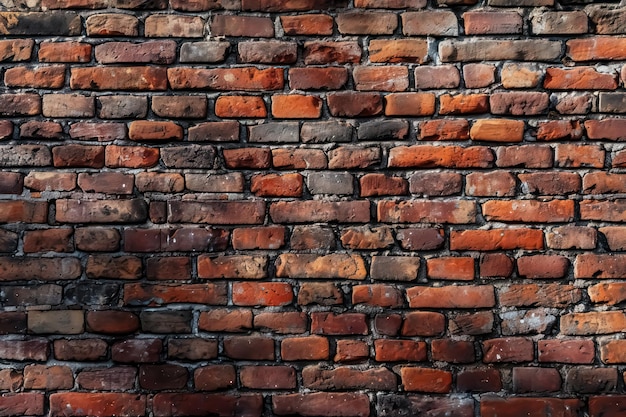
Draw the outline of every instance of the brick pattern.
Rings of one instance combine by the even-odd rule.
[[[616,1],[536,0],[168,0],[0,0],[0,301],[0,416],[385,416],[534,417],[617,416],[626,414],[624,383],[626,274],[626,147],[626,8]]]

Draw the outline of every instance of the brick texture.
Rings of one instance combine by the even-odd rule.
[[[626,235],[626,5],[613,0],[0,0],[0,319],[0,417],[143,416],[253,416],[604,417],[626,415],[625,363]]]

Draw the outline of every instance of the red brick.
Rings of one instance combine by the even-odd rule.
[[[63,145],[52,148],[53,163],[55,167],[76,167],[101,168],[105,165],[105,146],[85,145],[77,145],[72,144],[68,145]]]
[[[72,89],[91,90],[127,90],[150,91],[161,91],[167,89],[167,76],[165,68],[147,67],[92,67],[90,68],[73,68],[71,71],[70,86]]]
[[[520,257],[517,261],[518,274],[523,277],[534,279],[561,278],[565,277],[569,270],[569,261],[566,257],[557,255],[532,255]]]
[[[622,38],[607,36],[598,36],[594,37],[577,39],[571,39],[566,42],[567,51],[566,52],[568,57],[575,61],[587,61],[610,60],[621,60],[626,58],[626,54],[624,51],[624,47],[626,40]]]
[[[280,415],[299,415],[308,414],[323,417],[330,417],[338,415],[352,417],[365,417],[369,415],[370,409],[370,403],[367,395],[359,393],[336,393],[316,392],[318,393],[296,394],[286,394],[274,395],[272,398],[272,407],[275,414]]]
[[[470,363],[475,361],[475,355],[476,355],[473,342],[469,341],[446,339],[436,339],[431,342],[432,357],[434,361],[442,361],[452,363]]]
[[[315,334],[336,335],[365,335],[369,333],[368,326],[366,322],[366,315],[359,313],[347,313],[339,314],[319,312],[320,313],[311,313],[311,333]]]
[[[91,332],[109,334],[126,334],[133,333],[138,330],[140,326],[139,319],[134,313],[125,311],[107,310],[99,311],[88,311],[86,314],[86,319],[87,329]]]
[[[469,139],[469,124],[467,120],[461,119],[446,119],[444,120],[431,120],[420,122],[419,125],[420,130],[419,137],[420,140],[435,141],[460,141]]]
[[[31,392],[27,392],[25,393],[12,393],[2,394],[0,397],[0,405],[2,408],[2,416],[13,416],[36,415],[43,415],[44,411],[44,401],[45,397],[43,393]]]
[[[88,277],[94,279],[98,278],[123,279],[127,280],[140,278],[142,271],[141,259],[137,257],[128,255],[124,256],[92,255],[87,260],[86,272]]]
[[[605,158],[605,151],[601,146],[593,145],[565,144],[558,144],[556,147],[555,166],[565,168],[573,168],[588,167],[601,168],[604,166]]]
[[[399,334],[403,319],[400,314],[392,313],[382,313],[376,315],[374,322],[374,328],[377,333],[381,335],[390,336],[396,336]]]
[[[305,65],[337,64],[360,63],[362,50],[358,43],[353,41],[308,41],[304,43],[304,50],[303,55]]]
[[[370,218],[370,207],[369,202],[365,201],[335,202],[321,200],[313,201],[278,202],[270,204],[270,216],[274,223],[330,222],[353,223],[367,223]]]
[[[333,359],[336,362],[356,362],[366,360],[369,356],[369,347],[366,342],[354,340],[338,340],[337,342],[336,353]]]
[[[289,84],[292,89],[305,90],[334,90],[341,89],[346,83],[348,79],[348,72],[345,68],[339,67],[333,67],[321,68],[314,67],[310,68],[289,68]]]
[[[28,253],[53,251],[56,252],[74,252],[74,247],[71,240],[72,234],[72,229],[49,229],[43,230],[24,231],[24,246],[23,250]]]
[[[0,61],[5,62],[14,62],[29,61],[31,57],[34,44],[33,39],[14,39],[10,40],[4,40],[0,42]]]
[[[585,122],[585,129],[586,129],[588,138],[594,140],[605,140],[618,141],[626,139],[623,130],[626,125],[622,119],[607,118],[602,120],[590,120]]]
[[[429,11],[407,12],[401,14],[403,35],[411,36],[458,36],[458,23],[456,15],[450,11]]]
[[[223,91],[235,90],[248,91],[266,91],[282,89],[284,84],[284,75],[282,69],[275,68],[259,69],[252,67],[245,67],[228,69],[224,68],[217,68],[209,69],[176,67],[167,69],[167,75],[171,88],[175,90],[200,89],[209,89]]]
[[[373,306],[393,308],[402,307],[404,299],[402,292],[390,285],[375,284],[373,285],[357,285],[352,288],[352,301],[353,305],[362,304]]]
[[[514,263],[512,259],[505,254],[499,253],[489,253],[481,255],[479,266],[479,276],[482,278],[491,278],[496,277],[507,278],[512,275]]]
[[[592,417],[598,417],[602,416],[611,417],[616,417],[624,413],[625,409],[623,403],[625,396],[621,395],[615,395],[609,396],[603,395],[605,396],[593,396],[589,398],[589,415]]]
[[[450,146],[415,145],[413,146],[399,146],[390,148],[388,166],[390,168],[486,168],[492,166],[494,160],[494,156],[489,148],[477,146],[468,147]]]
[[[322,101],[319,97],[307,95],[302,95],[290,94],[288,95],[274,95],[272,98],[272,115],[276,118],[299,119],[319,118],[321,115],[322,105]]]
[[[422,39],[405,39],[383,40],[371,39],[369,45],[369,56],[370,62],[377,63],[398,63],[402,62],[423,64],[427,59],[428,53],[428,45],[426,41]]]
[[[108,346],[106,342],[100,339],[78,339],[72,340],[58,339],[54,341],[54,357],[59,360],[74,361],[95,361],[105,359],[107,355]]]
[[[304,333],[308,328],[308,318],[306,313],[294,312],[275,312],[277,313],[269,312],[255,315],[254,320],[254,328],[264,331],[268,331],[280,334],[293,334]]]
[[[542,223],[559,222],[568,222],[573,221],[575,205],[573,200],[556,200],[545,202],[533,200],[501,201],[491,200],[482,204],[482,208],[483,214],[487,220],[492,221],[517,222],[538,222]]]
[[[210,332],[245,332],[252,328],[252,311],[247,309],[240,309],[232,310],[219,308],[214,308],[209,311],[201,312],[199,317],[198,326],[199,329]]]
[[[6,70],[4,74],[4,83],[9,87],[41,88],[42,89],[55,89],[63,87],[65,83],[65,66],[53,65],[51,66],[44,66],[36,68],[18,67],[13,67]]]
[[[452,373],[450,372],[436,369],[412,367],[401,367],[400,372],[403,386],[406,391],[413,391],[431,393],[447,393],[451,391],[452,387]]]
[[[546,69],[546,75],[544,81],[544,88],[555,90],[586,90],[590,89],[599,90],[615,90],[618,86],[617,75],[605,73],[601,73],[592,67],[579,67],[572,69],[564,69],[551,67]]]
[[[219,96],[215,103],[215,113],[218,117],[227,118],[243,118],[247,117],[254,118],[263,118],[267,116],[267,110],[262,97],[254,96]]]
[[[408,69],[403,66],[388,66],[383,67],[377,66],[358,66],[353,69],[353,77],[357,91],[384,91],[395,92],[407,90],[409,86]]]
[[[91,61],[92,47],[89,43],[87,43],[72,41],[61,42],[45,41],[40,44],[38,54],[38,58],[40,62],[61,62],[84,63]]]
[[[363,12],[349,12],[345,13],[341,13],[335,18],[340,34],[363,35],[390,35],[394,32],[398,24],[397,17],[394,13],[376,12],[365,13]]]
[[[153,408],[155,417],[181,417],[215,415],[246,415],[260,417],[263,409],[263,397],[258,394],[243,394],[235,395],[177,392],[173,393],[160,393],[155,395],[153,401]]]
[[[376,174],[366,174],[359,179],[360,193],[360,197],[384,196],[395,195],[408,195],[408,183],[406,179],[400,177],[390,176],[383,174]]]
[[[391,246],[395,243],[390,228],[383,227],[375,228],[371,228],[367,227],[363,228],[354,228],[344,229],[340,237],[343,247],[351,249],[378,249],[387,248]],[[399,258],[398,262],[402,262]]]
[[[57,365],[55,366],[51,366],[32,364],[26,366],[24,369],[24,388],[29,390],[34,389],[54,390],[71,389],[74,385],[73,373],[70,367]]]
[[[324,14],[306,14],[308,15],[294,16],[280,16],[281,25],[286,35],[332,35],[333,29],[333,19],[331,16]]]
[[[474,279],[474,259],[470,257],[440,257],[427,260],[427,276],[431,279],[456,280],[463,280],[465,281]]]
[[[534,357],[534,348],[532,339],[517,337],[509,337],[511,338],[490,339],[482,342],[483,348],[483,362],[488,363],[511,362],[515,363],[532,361]]]
[[[499,11],[495,12],[485,11],[470,11],[463,14],[464,25],[465,33],[469,35],[504,34],[521,34],[523,27],[523,21],[522,17],[519,13],[515,12]]]
[[[226,286],[223,284],[184,284],[180,285],[138,284],[124,284],[124,301],[125,305],[161,305],[177,303],[194,303],[208,305],[223,305],[227,304]]]
[[[435,112],[435,95],[430,93],[392,93],[384,97],[385,101],[385,115],[390,116],[424,116],[433,115]]]
[[[232,359],[255,360],[274,360],[274,340],[270,338],[253,336],[232,336],[224,339],[224,355]]]
[[[338,117],[369,117],[382,114],[383,110],[382,96],[377,93],[360,92],[342,91],[344,92],[331,93],[327,95],[327,102],[331,115]]]
[[[241,368],[240,373],[241,385],[246,388],[257,389],[269,389],[273,390],[282,389],[294,389],[296,386],[296,373],[294,368],[286,366],[246,366]]]
[[[406,314],[401,328],[401,336],[420,336],[422,337],[437,336],[441,335],[445,330],[445,317],[443,314],[435,312],[428,312],[415,311]]]
[[[440,107],[439,112],[442,115],[449,115],[485,113],[489,112],[489,97],[485,94],[460,94],[456,95],[444,94],[439,97],[439,103]],[[510,134],[519,129],[518,122],[496,119],[491,120],[479,120],[474,124],[483,129],[491,126],[487,123],[498,125],[497,128],[505,129],[505,131],[511,131]]]
[[[615,333],[620,331],[626,323],[626,316],[621,311],[604,311],[602,312],[572,313],[566,314],[561,316],[561,325],[560,323],[561,333],[567,335],[586,335],[609,334]]]
[[[465,82],[465,86],[468,88],[483,88],[495,83],[495,66],[488,64],[481,64],[471,63],[463,66],[463,78]]]
[[[295,361],[306,360],[310,361],[321,360],[325,360],[329,359],[329,342],[326,337],[316,336],[304,336],[302,337],[298,337],[286,338],[281,341],[281,358],[286,361]]]
[[[575,339],[569,340],[552,339],[548,340],[538,340],[538,362],[552,362],[582,364],[592,364],[595,358],[595,346],[593,340]]]
[[[215,15],[210,22],[210,31],[213,36],[253,37],[274,37],[274,26],[272,20],[267,17],[241,16],[231,15]]]
[[[412,287],[406,290],[410,308],[449,308],[453,309],[462,308],[470,308],[493,307],[495,304],[495,297],[493,287],[489,285],[473,286],[458,286],[433,287]]]
[[[376,361],[383,362],[399,362],[412,361],[416,362],[425,361],[427,358],[427,345],[425,342],[409,340],[378,339],[374,341],[375,357]]]
[[[575,417],[582,408],[582,401],[577,399],[543,398],[539,397],[527,398],[516,397],[502,398],[489,396],[481,398],[480,407],[480,412],[482,417],[495,417],[499,416],[514,417],[519,417],[537,414],[538,415],[556,415],[564,417]]]
[[[251,306],[284,306],[290,304],[293,300],[293,291],[291,285],[287,283],[233,283],[233,294],[232,296],[234,305]]]
[[[196,369],[193,376],[195,388],[200,391],[213,391],[231,388],[236,385],[236,373],[233,365],[223,364],[225,365],[210,365],[201,367]]]
[[[498,392],[503,388],[501,374],[497,369],[489,368],[476,368],[474,369],[467,369],[460,371],[457,375],[457,382],[456,380],[457,389],[462,392]]]
[[[476,215],[476,207],[474,202],[457,200],[449,201],[409,200],[400,202],[392,201],[378,201],[377,213],[378,221],[388,223],[446,223],[455,224],[474,223]]]
[[[267,277],[267,257],[263,256],[241,255],[225,255],[221,256],[201,255],[198,258],[198,277],[205,279],[260,279]]]
[[[82,389],[104,391],[127,391],[132,389],[135,384],[135,380],[137,376],[137,372],[135,368],[123,366],[116,366],[111,368],[101,369],[83,370],[77,375],[76,380],[78,384]]]
[[[142,395],[121,393],[90,393],[64,392],[50,394],[50,416],[59,416],[72,415],[102,417],[109,415],[142,416],[146,411],[146,397]]]
[[[566,307],[579,301],[582,297],[580,290],[571,285],[557,284],[513,284],[498,290],[498,294],[501,306],[524,306],[561,307]]]
[[[86,31],[88,36],[129,36],[131,37],[138,36],[138,31],[139,19],[134,16],[125,14],[107,13],[90,15],[86,20]]]

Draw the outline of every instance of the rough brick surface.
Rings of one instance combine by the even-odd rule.
[[[0,0],[0,305],[0,416],[309,416],[608,417],[626,414],[623,367],[626,289],[626,6],[614,0],[190,0]]]

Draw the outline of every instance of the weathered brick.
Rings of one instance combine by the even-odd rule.
[[[398,23],[396,14],[381,12],[368,12],[368,13],[353,11],[354,12],[339,13],[335,19],[338,29],[341,34],[356,35],[362,34],[363,35],[390,35],[396,30]]]
[[[574,202],[570,200],[555,200],[546,202],[542,202],[534,200],[520,200],[515,202],[491,200],[482,204],[482,211],[486,219],[499,221],[510,222],[520,221],[525,222],[568,222],[573,219],[575,206]]]
[[[581,61],[583,62],[603,60],[623,60],[626,56],[624,49],[626,39],[618,37],[602,36],[597,37],[574,39],[566,41],[567,56],[574,61]]]
[[[244,16],[228,15],[214,15],[209,25],[212,36],[250,37],[261,37],[268,38],[274,36],[274,26],[272,20],[267,17]]]
[[[230,47],[230,43],[221,41],[207,41],[205,42],[186,42],[181,45],[180,50],[180,62],[185,63],[211,63],[224,61]]]
[[[263,397],[259,394],[244,394],[238,395],[216,394],[210,394],[198,392],[190,393],[160,393],[155,396],[153,402],[154,415],[158,417],[174,416],[178,417],[217,414],[243,415],[260,416],[263,409]]]
[[[579,339],[565,340],[549,339],[551,340],[542,340],[538,341],[538,358],[539,362],[553,362],[568,363],[587,364],[592,363],[595,357],[595,349],[594,342],[590,340]]]
[[[337,393],[316,392],[304,394],[281,394],[272,396],[272,407],[275,414],[280,415],[309,414],[329,417],[338,414],[345,416],[368,416],[370,411],[369,399],[366,394],[360,393]]]
[[[238,58],[240,62],[245,63],[276,64],[292,64],[296,62],[297,58],[297,45],[295,42],[277,41],[247,41],[238,43]]]
[[[434,336],[440,336],[445,330],[445,317],[442,313],[434,312],[427,312],[418,311],[414,312],[406,313],[401,329],[401,336],[419,336],[423,337]]]
[[[76,67],[71,69],[70,88],[78,90],[94,90],[98,91],[109,90],[159,91],[163,91],[167,89],[167,73],[165,68],[145,66],[147,67],[135,66],[137,67],[88,67],[82,68]]]
[[[199,16],[165,15],[155,14],[147,17],[144,24],[144,32],[146,37],[161,37],[194,38],[201,38],[204,34],[204,30],[205,22],[203,18]]]
[[[227,301],[226,290],[226,286],[222,284],[187,284],[183,285],[133,284],[126,284],[124,287],[124,303],[127,305],[161,305],[185,302],[190,303],[214,305],[225,305]]]
[[[495,82],[495,66],[488,64],[472,63],[463,66],[463,78],[465,82],[465,86],[468,88],[481,88],[489,86]]]
[[[359,63],[361,60],[362,49],[357,42],[349,41],[307,41],[304,44],[303,56],[305,65],[336,64]]]
[[[474,223],[476,215],[476,206],[474,202],[457,200],[449,201],[409,200],[400,202],[392,201],[378,201],[377,213],[378,221],[389,223],[446,223],[455,224]]]
[[[582,297],[581,292],[570,285],[548,284],[515,284],[506,288],[502,288],[498,292],[501,305],[510,306],[529,306],[552,307],[563,307],[578,302]]]
[[[324,14],[307,14],[305,17],[304,15],[298,16],[280,16],[280,21],[285,34],[290,35],[332,35],[333,29],[333,19],[331,16]]]
[[[16,39],[14,40],[4,40],[0,41],[0,62],[16,62],[29,61],[33,52],[34,41],[30,39]],[[45,63],[41,58],[41,52],[40,55],[40,60]]]
[[[410,308],[472,308],[491,307],[495,305],[494,287],[487,285],[480,286],[455,286],[433,287],[413,287],[406,290]]]
[[[462,177],[460,174],[448,172],[419,172],[412,175],[409,180],[409,191],[413,194],[424,196],[429,196],[433,197],[438,196],[447,196],[460,194],[462,189]]]
[[[400,146],[394,147],[389,150],[389,156],[388,167],[393,168],[485,168],[492,166],[495,157],[489,148],[478,146],[467,147],[449,146],[415,145],[413,146]]]
[[[382,114],[383,110],[383,103],[381,95],[377,93],[357,92],[346,92],[331,93],[327,95],[327,101],[330,112],[333,116],[342,117],[368,117]]]
[[[198,277],[208,279],[230,278],[237,279],[260,279],[267,277],[267,258],[263,256],[237,255],[212,257],[209,255],[202,255],[198,257]]]
[[[385,103],[385,115],[390,116],[424,116],[433,115],[435,112],[435,95],[428,93],[392,93],[384,97]]]
[[[123,366],[111,367],[113,368],[101,369],[82,370],[76,377],[76,381],[81,388],[89,390],[115,391],[122,390],[131,390],[134,386],[137,373],[135,368]]]
[[[494,417],[504,414],[509,414],[512,416],[521,416],[536,413],[543,413],[556,415],[560,415],[564,417],[574,417],[582,407],[582,401],[577,399],[544,398],[540,397],[526,398],[519,398],[513,397],[507,398],[489,397],[481,399],[480,406],[481,417]]]
[[[165,64],[172,64],[176,57],[176,43],[173,41],[151,41],[142,43],[120,42],[108,42],[101,44],[95,46],[95,60],[103,64],[126,63],[142,63]]]
[[[417,39],[407,39],[383,40],[371,39],[368,50],[370,62],[377,63],[397,63],[401,62],[422,64],[427,61],[428,53],[428,44],[425,40]]]
[[[136,37],[139,33],[138,29],[139,21],[137,17],[128,14],[106,13],[100,13],[98,14],[93,14],[86,19],[86,32],[88,36],[123,36]]]
[[[546,71],[546,75],[544,81],[544,86],[546,89],[561,90],[584,90],[588,89],[603,90],[613,90],[618,87],[617,74],[602,73],[591,67],[579,67],[572,69],[565,69],[550,67]]]
[[[205,202],[183,201],[172,201],[168,203],[168,221],[172,223],[201,223],[224,224],[258,224],[262,223],[265,216],[265,203],[261,201],[209,201]]]
[[[546,40],[542,39],[508,40],[484,39],[477,40],[469,39],[467,40],[444,40],[439,45],[439,55],[443,62],[457,62],[461,61],[468,62],[517,60],[528,61],[555,61],[561,56],[561,43],[557,41]]]
[[[41,99],[39,94],[27,93],[5,94],[0,94],[0,115],[5,117],[26,116],[35,116],[41,113]]]
[[[402,26],[403,34],[409,36],[459,36],[457,17],[453,12],[447,11],[419,11],[417,12],[407,12],[401,14]]]
[[[28,36],[34,36],[38,35],[47,36],[79,36],[82,28],[80,15],[75,12],[63,11],[48,11],[44,12],[0,12],[0,33],[4,35],[17,36],[23,35]]]
[[[54,416],[62,416],[68,412],[73,413],[77,413],[85,415],[102,416],[115,414],[120,415],[137,416],[146,412],[146,396],[128,393],[95,393],[59,392],[50,395],[50,414]]]
[[[533,361],[534,355],[534,349],[533,342],[530,338],[516,337],[507,337],[509,338],[490,339],[482,342],[483,350],[483,362],[487,363],[510,362],[516,363]]]

